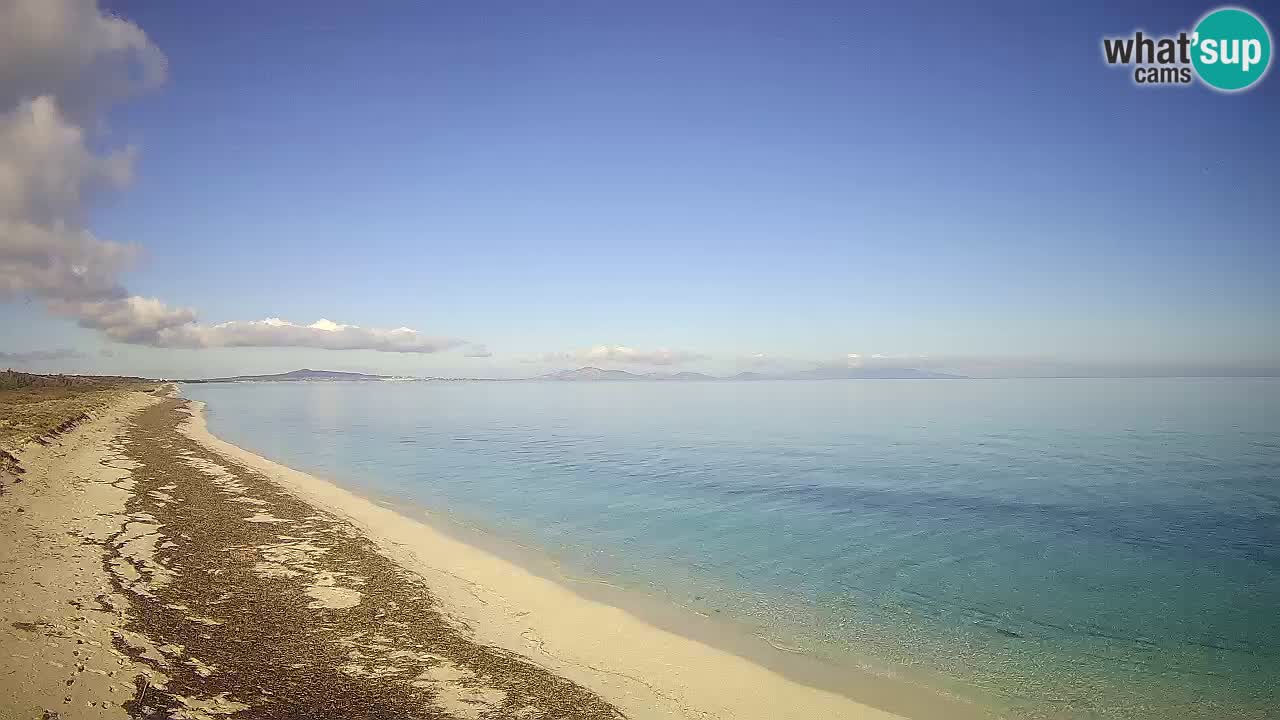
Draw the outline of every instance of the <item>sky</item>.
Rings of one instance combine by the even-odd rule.
[[[226,2],[205,4],[82,0],[0,0],[0,364],[34,370],[195,377],[317,368],[434,376],[514,377],[585,365],[644,371],[766,371],[830,365],[919,367],[980,375],[1280,374],[1280,83],[1274,71],[1248,92],[1225,95],[1204,87],[1141,87],[1102,59],[1102,37],[1189,30],[1213,3],[996,3]],[[1249,6],[1277,29],[1280,5]]]

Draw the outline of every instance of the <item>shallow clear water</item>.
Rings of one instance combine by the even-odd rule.
[[[440,509],[513,540],[539,547],[574,568],[732,619],[782,644],[911,676],[1027,717],[1214,718],[1280,717],[1280,379],[1075,379],[1071,380],[762,382],[756,383],[293,383],[184,386],[184,395],[208,402],[211,430],[238,445],[353,488]]]

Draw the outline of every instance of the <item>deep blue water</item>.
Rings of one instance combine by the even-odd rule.
[[[435,508],[551,554],[569,567],[734,620],[752,631],[827,658],[861,662],[1009,709],[1012,715],[1093,718],[1280,718],[1280,379],[1065,379],[1061,380],[699,383],[383,383],[187,385],[183,394],[208,403],[212,431],[237,444],[360,490]]]

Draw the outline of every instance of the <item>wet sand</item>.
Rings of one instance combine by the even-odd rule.
[[[137,393],[49,445],[18,453],[25,477],[0,499],[0,609],[0,716],[11,717],[272,718],[900,718],[833,692],[805,685],[739,656],[655,626],[622,609],[579,595],[500,557],[309,475],[291,470],[210,436],[194,402]]]

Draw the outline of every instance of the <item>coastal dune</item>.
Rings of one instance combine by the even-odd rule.
[[[582,594],[489,551],[311,475],[290,469],[212,436],[199,405],[169,393],[132,392],[47,444],[27,446],[15,455],[24,477],[4,483],[0,599],[7,623],[0,630],[0,717],[283,718],[861,718],[876,720],[903,717],[832,691],[810,686],[742,656],[652,624],[638,615]]]

